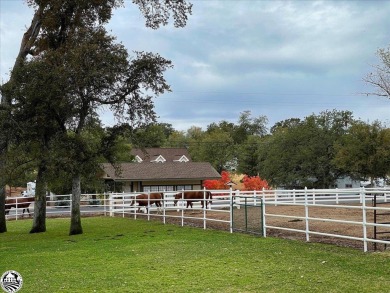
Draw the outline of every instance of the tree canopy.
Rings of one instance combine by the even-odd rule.
[[[126,49],[105,32],[104,25],[110,20],[113,10],[125,4],[123,0],[38,0],[26,1],[34,10],[34,15],[30,26],[26,31],[22,39],[20,49],[11,73],[10,81],[2,88],[2,118],[17,114],[29,118],[28,130],[29,134],[20,136],[27,142],[32,132],[41,135],[34,139],[39,145],[38,175],[33,227],[32,232],[44,232],[46,174],[50,166],[50,154],[52,141],[62,142],[58,145],[63,146],[69,162],[81,162],[81,164],[67,164],[68,168],[73,175],[72,217],[70,234],[77,234],[82,232],[80,220],[79,202],[80,192],[80,176],[85,165],[95,160],[95,155],[87,138],[90,130],[86,131],[88,120],[97,113],[99,107],[108,106],[120,122],[122,118],[129,123],[136,125],[155,120],[152,98],[170,89],[162,73],[171,66],[171,62],[154,53],[146,52],[135,52],[135,58],[130,59]],[[146,26],[155,29],[162,25],[166,25],[172,16],[176,27],[181,27],[185,25],[192,6],[186,1],[167,0],[162,2],[147,0],[134,0],[146,20]],[[5,195],[3,191],[0,197],[1,211],[1,233],[5,230],[4,201]],[[8,150],[8,138],[2,149],[0,166],[3,170],[6,164],[4,153]],[[41,82],[42,87],[37,87],[35,81]],[[2,126],[6,124],[2,119]]]
[[[343,175],[342,169],[333,164],[335,142],[339,140],[346,131],[346,125],[350,124],[352,120],[352,113],[344,111],[326,111],[316,115],[307,116],[303,121],[292,119],[279,123],[274,127],[272,136],[266,137],[260,145],[258,153],[259,157],[258,167],[260,176],[266,179],[272,186],[281,186],[294,188],[303,187],[329,188],[334,185],[335,181]]]
[[[371,124],[358,121],[351,126],[347,134],[342,137],[336,144],[336,154],[333,162],[341,168],[352,177],[359,180],[365,180],[370,178],[372,182],[377,178],[386,178],[390,170],[390,129],[386,129],[377,121]]]

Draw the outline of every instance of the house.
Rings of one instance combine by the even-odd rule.
[[[361,185],[360,181],[352,179],[351,177],[347,176],[340,178],[336,180],[335,187],[336,188],[342,188],[340,189],[349,188],[357,188],[361,187]]]
[[[149,148],[145,149],[133,149],[131,154],[135,157],[134,162],[128,163],[123,163],[119,165],[119,172],[115,172],[115,168],[110,164],[103,164],[104,178],[106,185],[110,186],[110,191],[137,192],[167,191],[188,190],[197,190],[202,189],[203,181],[209,179],[220,179],[221,175],[207,162],[193,162],[187,149],[183,148]]]

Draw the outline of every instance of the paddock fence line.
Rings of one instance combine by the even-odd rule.
[[[317,236],[350,240],[362,242],[363,250],[367,252],[370,243],[376,251],[377,244],[382,244],[386,249],[390,242],[390,204],[388,200],[390,189],[386,188],[357,188],[359,189],[313,190],[306,189],[297,191],[263,191],[263,195],[236,195],[240,198],[240,202],[245,201],[245,204],[240,204],[246,208],[251,208],[261,205],[262,222],[262,226],[261,230],[262,236],[267,237],[267,231],[276,230],[303,234],[308,243],[313,236]],[[325,231],[321,226],[326,226],[326,224],[335,224],[346,227],[342,233]],[[313,215],[312,210],[314,208],[329,212],[321,213],[322,216]],[[285,208],[301,208],[300,214],[293,213]],[[387,221],[384,219],[379,223],[374,215],[380,215],[387,217]],[[292,222],[301,222],[297,227],[293,227]],[[380,233],[376,232],[379,228],[383,229]],[[348,232],[357,230],[357,233],[348,233]],[[378,236],[387,234],[388,235],[381,238]],[[247,232],[258,233],[259,231],[249,231]],[[347,218],[353,213],[352,219]],[[355,219],[357,214],[359,214],[359,219]],[[245,222],[250,222],[246,217]],[[345,216],[347,219],[341,219]]]
[[[186,199],[178,199],[176,207],[174,203],[174,195],[181,192],[163,192],[162,207],[158,208],[150,202],[144,208],[132,204],[140,193],[119,193],[83,194],[81,198],[81,215],[95,215],[116,216],[147,219],[158,218],[164,223],[173,219],[183,226],[192,221],[203,222],[203,228],[212,227],[211,223],[223,223],[230,232],[241,231],[257,234],[266,237],[271,229],[299,233],[305,236],[306,241],[310,241],[313,236],[321,236],[354,240],[362,242],[364,251],[368,251],[368,244],[381,244],[385,246],[390,245],[390,239],[382,238],[369,232],[375,228],[390,231],[390,188],[323,189],[279,190],[243,191],[223,190],[210,190],[213,196],[212,205],[201,207],[201,201],[206,202],[206,198],[193,203],[194,207],[186,209]],[[47,216],[69,217],[71,209],[71,194],[66,195],[52,195],[47,198]],[[354,236],[324,231],[318,231],[313,228],[314,222],[329,223],[336,223],[343,225],[360,226],[361,235]],[[328,210],[359,211],[362,219],[354,220],[313,216],[310,210],[314,207]],[[284,219],[291,222],[300,221],[305,225],[301,228],[287,227],[271,222],[274,218]],[[16,204],[16,208],[12,208],[6,216],[7,219],[19,219],[26,216],[21,207]],[[289,215],[276,209],[282,207],[299,207],[305,212],[301,215]],[[379,224],[370,217],[375,212],[389,215],[388,222],[383,218]],[[30,212],[33,213],[34,203],[30,204]],[[371,205],[374,197],[376,197],[376,206]],[[13,198],[18,202],[20,198]]]
[[[110,193],[97,193],[95,194],[82,194],[80,201],[80,209],[82,215],[93,215],[97,214],[102,215],[109,215],[109,201]],[[49,217],[69,217],[71,213],[72,198],[72,194],[59,195],[51,194],[46,197],[46,215]],[[6,220],[16,220],[32,216],[34,212],[34,201],[33,199],[26,201],[26,197],[8,197],[6,200],[12,199],[16,203],[6,214]],[[30,203],[29,207],[30,215],[24,207],[26,203]],[[6,211],[7,209],[7,203],[6,205]]]

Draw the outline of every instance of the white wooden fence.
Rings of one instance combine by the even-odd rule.
[[[390,206],[373,207],[371,203],[375,195],[378,202],[385,204],[389,202],[390,188],[360,188],[356,189],[338,189],[310,190],[306,189],[302,190],[288,190],[262,191],[261,195],[255,194],[239,194],[240,199],[246,201],[246,205],[257,206],[259,201],[263,204],[262,209],[262,235],[267,238],[267,229],[285,230],[291,232],[303,233],[306,237],[306,241],[310,241],[311,235],[316,235],[360,241],[363,243],[363,250],[368,252],[368,243],[380,243],[386,245],[390,245]],[[315,217],[310,214],[310,207],[329,209],[337,209],[360,210],[362,221],[357,221]],[[341,234],[320,232],[312,228],[314,222],[324,222],[352,225],[361,227],[361,236],[350,236]],[[286,206],[302,207],[304,211],[304,216],[290,215],[283,213],[275,213],[268,212],[269,207]],[[298,220],[304,222],[305,229],[290,228],[280,225],[276,225],[268,224],[272,218],[282,218],[293,221]],[[374,227],[388,229],[386,233],[389,237],[382,239],[368,237],[368,229],[373,229]],[[375,211],[380,211],[381,214],[387,216],[387,221],[380,223],[368,218],[368,213],[372,214]]]
[[[185,200],[178,199],[177,206],[174,206],[174,192],[164,192],[161,212],[155,206],[151,206],[147,209],[143,208],[138,212],[139,207],[131,204],[139,193],[132,193],[88,194],[81,196],[81,214],[103,214],[108,216],[137,217],[141,216],[148,219],[159,217],[165,223],[168,218],[179,219],[183,226],[186,220],[201,220],[205,230],[209,222],[224,222],[229,228],[232,233],[234,228],[233,209],[237,210],[245,206],[262,207],[262,235],[267,238],[267,230],[272,229],[284,230],[292,232],[302,233],[306,236],[306,241],[310,241],[312,235],[316,235],[362,241],[364,251],[368,251],[368,243],[390,244],[390,239],[374,239],[368,237],[367,230],[376,227],[390,230],[390,223],[376,223],[367,219],[367,213],[375,210],[384,213],[389,213],[389,222],[390,222],[390,208],[385,206],[379,207],[372,207],[371,202],[375,194],[382,203],[390,202],[390,188],[329,189],[279,190],[268,190],[245,192],[226,190],[211,190],[213,197],[212,204],[206,209],[201,207],[201,202],[194,202],[193,213],[187,213]],[[309,212],[310,208],[314,206],[318,208],[331,209],[357,209],[362,211],[362,221],[355,221],[313,217]],[[361,236],[352,236],[314,231],[311,227],[312,221],[330,222],[361,226]],[[48,216],[70,216],[71,195],[58,195],[48,200],[47,211]],[[305,222],[305,229],[295,229],[269,224],[274,217],[289,219],[297,219]],[[300,217],[279,213],[271,213],[267,210],[271,207],[291,206],[302,207],[305,211],[305,215]],[[22,217],[22,207],[10,211],[6,219],[17,219]],[[33,211],[33,203],[29,209]]]

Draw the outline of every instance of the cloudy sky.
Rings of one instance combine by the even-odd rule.
[[[176,130],[185,130],[192,126],[206,127],[210,123],[223,121],[236,122],[241,112],[249,109],[254,117],[267,116],[269,128],[282,119],[301,118],[327,110],[351,110],[354,116],[368,122],[379,120],[390,125],[390,100],[382,97],[368,96],[362,93],[375,92],[374,88],[364,83],[363,78],[373,70],[371,66],[381,63],[376,54],[378,49],[390,47],[390,1],[308,1],[224,0],[192,0],[193,12],[185,28],[177,29],[171,25],[155,30],[145,28],[143,18],[135,5],[126,0],[126,7],[117,9],[108,27],[129,50],[156,52],[173,62],[174,68],[165,73],[173,91],[163,95],[155,100],[156,111],[160,122],[171,123]],[[17,53],[23,33],[31,21],[33,13],[22,0],[0,0],[0,70],[2,82],[6,82]],[[108,126],[114,123],[109,114],[102,112],[102,119]]]

